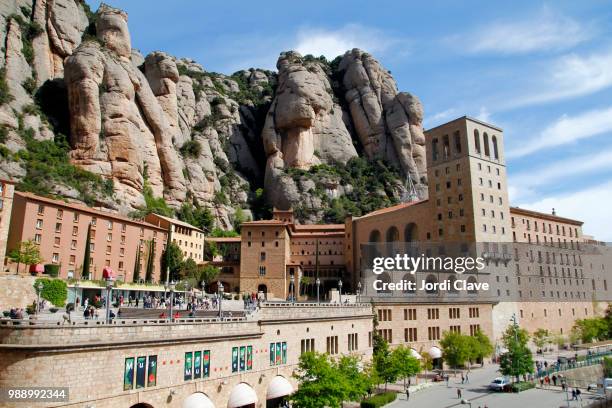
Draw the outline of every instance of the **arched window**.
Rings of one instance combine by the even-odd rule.
[[[497,139],[495,135],[493,136],[492,137],[492,142],[493,146],[494,156],[495,159],[499,159],[499,155],[498,148]]]
[[[474,142],[476,151],[479,155],[481,152],[481,148],[479,131],[476,128],[474,131]]]
[[[484,153],[484,154],[490,157],[490,153],[489,142],[488,134],[486,132],[484,133],[483,134]]]
[[[387,231],[386,236],[386,242],[398,242],[400,239],[399,231],[398,230],[395,226],[391,226]]]
[[[449,137],[448,135],[444,135],[443,138],[443,156],[444,160],[448,159],[450,156],[450,142]]]
[[[427,286],[426,291],[427,294],[437,294],[439,291],[437,287],[438,286],[433,287],[429,287],[430,284],[433,284],[438,283],[438,279],[432,274],[431,274],[427,276],[426,281],[425,281]]]
[[[380,232],[377,230],[372,230],[369,236],[369,242],[374,243],[380,242]]]
[[[409,273],[405,275],[404,276],[402,279],[407,282],[411,282],[412,284],[411,286],[414,288],[416,287],[416,279],[414,275]],[[416,293],[416,289],[412,289],[411,289],[407,287],[407,288],[403,290],[403,293],[413,294]]]
[[[433,161],[436,161],[438,158],[438,139],[436,138],[435,137],[432,141],[432,157]]]
[[[387,284],[391,283],[391,279],[390,275],[386,272],[385,272],[381,274],[379,278],[380,280],[383,284]],[[388,285],[380,285],[385,288],[382,290],[377,290],[377,293],[389,293],[387,294],[393,293],[388,289]]]
[[[454,140],[455,150],[456,154],[460,154],[462,149],[461,144],[460,132],[458,131],[456,131],[453,136]]]
[[[412,242],[418,240],[418,231],[417,226],[415,223],[411,223],[405,226],[404,238],[405,242]]]

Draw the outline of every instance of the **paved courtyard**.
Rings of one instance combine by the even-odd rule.
[[[515,394],[490,392],[487,387],[491,380],[499,375],[497,365],[489,365],[483,368],[472,370],[469,374],[469,383],[461,385],[460,375],[450,379],[448,388],[444,382],[412,393],[408,402],[404,393],[396,401],[387,407],[392,408],[417,407],[429,408],[470,407],[470,404],[462,405],[460,400],[457,396],[457,389],[461,389],[463,398],[471,403],[472,408],[518,408],[527,408],[536,407],[549,408],[570,407],[574,408],[581,407],[586,407],[597,401],[593,395],[587,393],[583,390],[583,401],[569,401],[569,406],[566,394],[559,389],[534,389]]]

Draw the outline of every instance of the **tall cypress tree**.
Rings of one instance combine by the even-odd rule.
[[[153,269],[154,265],[155,247],[155,241],[153,238],[149,243],[149,252],[148,256],[146,272],[146,276],[145,278],[146,282],[150,282],[152,281]]]
[[[90,273],[91,251],[91,246],[90,242],[91,236],[91,222],[88,226],[86,239],[85,244],[85,248],[83,262],[82,272],[81,277],[84,279],[88,278]]]
[[[139,280],[140,269],[141,249],[140,243],[138,244],[134,267],[133,274],[133,282],[137,283]]]

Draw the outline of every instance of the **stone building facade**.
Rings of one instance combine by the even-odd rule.
[[[170,238],[171,242],[176,243],[181,250],[185,259],[191,258],[197,263],[202,263],[204,252],[203,248],[204,242],[204,231],[190,224],[173,218],[151,213],[146,216],[144,221],[150,224],[166,229]]]
[[[82,278],[85,245],[90,244],[90,280],[102,279],[102,271],[105,266],[110,266],[114,271],[118,280],[132,282],[138,250],[141,254],[139,266],[141,278],[145,276],[146,264],[149,254],[154,257],[152,279],[155,283],[160,280],[161,256],[166,247],[167,230],[154,225],[85,206],[39,196],[30,193],[16,192],[14,196],[11,223],[8,238],[7,250],[16,249],[21,241],[32,240],[39,245],[41,255],[44,264],[59,265],[59,278]],[[18,265],[9,263],[10,270],[14,272]],[[22,273],[28,267],[21,266]],[[88,229],[90,240],[87,244]]]
[[[297,388],[293,374],[303,351],[326,352],[333,356],[352,354],[367,362],[373,351],[367,340],[372,328],[372,308],[368,305],[340,305],[286,304],[278,306],[265,306],[249,320],[219,321],[196,320],[189,322],[98,325],[50,326],[0,326],[0,355],[4,368],[0,373],[0,386],[47,386],[69,387],[71,400],[67,403],[36,404],[41,406],[96,407],[184,407],[188,398],[200,399],[204,396],[213,406],[234,408],[244,405],[266,407],[267,400],[277,400]],[[126,364],[136,364],[134,371],[126,377]],[[152,377],[151,362],[155,362],[156,372]],[[195,371],[196,351],[198,359],[199,371]],[[138,371],[139,356],[144,366]],[[280,344],[280,353],[275,352]]]

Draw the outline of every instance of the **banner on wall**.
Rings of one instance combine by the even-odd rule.
[[[146,357],[144,356],[138,356],[136,362],[136,389],[143,388],[145,387],[146,375]]]
[[[129,357],[125,359],[124,368],[124,390],[129,390],[133,389],[134,385],[133,381],[134,377],[134,357]]]
[[[148,375],[147,386],[149,387],[156,386],[157,366],[157,357],[158,356],[154,355],[153,356],[149,356],[148,363]]]
[[[247,346],[246,365],[246,369],[248,370],[252,370],[253,366],[253,349],[252,345],[248,345],[250,346]]]
[[[240,349],[240,371],[245,371],[246,363],[246,348],[245,346],[241,346]]]
[[[187,381],[192,379],[192,352],[186,352],[185,354],[184,369],[184,380]]]
[[[233,347],[232,350],[232,372],[237,372],[238,370],[238,347]]]
[[[273,366],[275,365],[275,347],[275,343],[270,343],[270,365]]]
[[[282,349],[281,342],[277,342],[276,345],[276,356],[275,365],[280,365],[282,361]]]
[[[202,371],[201,370],[201,362],[202,364],[201,357],[201,351],[196,351],[194,354],[194,364],[193,375],[194,379],[201,378]]]
[[[203,377],[205,378],[209,377],[210,373],[210,350],[205,350],[203,353]]]
[[[287,344],[288,343],[284,342],[282,344],[282,364],[287,364]]]

